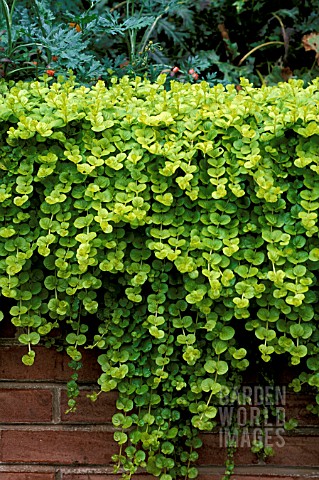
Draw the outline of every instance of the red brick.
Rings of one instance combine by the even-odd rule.
[[[282,473],[280,476],[268,475],[266,471],[264,473],[260,473],[257,477],[255,474],[249,475],[244,475],[236,473],[234,477],[238,480],[297,480],[303,478],[307,478],[313,480],[319,480],[319,476],[313,476],[301,477],[299,473],[293,476]],[[120,480],[121,477],[116,477],[113,475],[98,475],[90,474],[74,475],[64,475],[62,480]],[[221,480],[223,473],[219,474],[204,474],[206,475],[199,474],[196,480]],[[155,478],[151,475],[134,475],[134,480],[151,480]]]
[[[83,473],[85,474],[67,474],[62,476],[63,480],[120,480],[120,477],[118,476],[107,474],[87,474]]]
[[[234,479],[241,480],[297,480],[306,479],[319,480],[319,472],[318,467],[309,468],[278,467],[267,465],[258,465],[254,466],[249,465],[245,466],[235,466]],[[219,467],[206,467],[199,470],[198,480],[220,480],[223,476],[225,468]]]
[[[81,474],[64,474],[62,478],[64,479],[62,480],[121,480],[122,477],[118,475],[106,474],[96,474],[85,473]],[[149,474],[144,474],[146,475],[135,475],[133,476],[134,480],[155,480],[156,477],[153,476]]]
[[[301,468],[296,470],[293,473],[291,468],[287,468],[270,467],[267,465],[253,467],[249,466],[235,468],[234,479],[241,480],[297,480],[306,479],[319,480],[319,473],[316,473],[314,469]],[[82,473],[69,473],[62,476],[63,480],[119,480],[122,478],[118,475],[112,475],[107,473],[103,474]],[[226,469],[222,467],[206,467],[203,471],[199,470],[198,480],[221,480]],[[134,475],[134,480],[151,480],[155,478],[151,475],[146,473],[144,474]]]
[[[0,389],[0,423],[35,423],[52,422],[52,391],[40,389]]]
[[[289,420],[290,418],[294,418],[298,420],[298,426],[312,426],[319,425],[319,416],[315,415],[308,411],[307,412],[306,406],[309,404],[315,405],[316,403],[314,395],[305,394],[301,393],[297,393],[293,394],[287,394],[286,404],[284,405],[286,417],[286,420]]]
[[[61,431],[48,429],[38,430],[3,430],[1,434],[0,462],[9,463],[35,463],[53,465],[66,465],[70,464],[85,465],[108,465],[111,461],[111,456],[118,451],[118,446],[114,442],[112,433],[103,431],[85,430],[78,429],[74,430],[65,430]]]
[[[268,475],[266,471],[264,473],[257,476],[255,474],[251,475],[244,475],[235,473],[233,478],[237,480],[257,480],[255,479],[262,480],[300,480],[305,479],[318,480],[319,476],[304,476],[298,473],[294,476],[281,475],[277,476],[271,475],[273,474]],[[222,477],[219,475],[199,475],[196,480],[221,480]]]
[[[267,460],[267,463],[275,465],[304,466],[311,466],[319,464],[319,435],[315,436],[292,436],[284,437],[285,444],[282,448],[274,447],[275,455]]]
[[[308,404],[316,404],[315,396],[313,395],[302,393],[287,393],[284,398],[283,403],[279,403],[272,408],[277,411],[277,415],[284,413],[285,422],[293,418],[298,420],[298,426],[315,426],[319,425],[319,417],[310,413],[306,408]],[[240,407],[241,409],[246,408],[247,414],[247,420],[250,420],[251,424],[255,426],[256,424],[256,416],[253,409],[257,412],[256,408],[258,409],[262,408],[258,405],[256,406],[250,406]],[[270,417],[269,422],[275,425],[276,419],[272,415],[272,409],[269,405],[268,412]],[[279,422],[277,426],[281,426],[282,424],[278,416]],[[243,420],[241,414],[239,420]]]
[[[35,362],[32,367],[28,367],[22,364],[21,358],[27,352],[24,346],[13,345],[11,346],[0,346],[0,380],[26,380],[49,381],[57,381],[64,382],[68,380],[73,372],[68,366],[70,359],[65,353],[56,352],[55,348],[48,349],[44,347],[35,347],[36,355]],[[79,382],[95,382],[101,373],[100,367],[97,362],[98,351],[86,350],[83,353],[83,367],[79,372]]]
[[[4,472],[0,472],[0,480],[52,480],[56,479],[54,473],[30,473]]]
[[[220,439],[219,434],[204,434],[201,436],[203,441],[203,446],[198,450],[199,456],[198,465],[212,465],[216,466],[225,464],[226,458],[226,450],[224,447],[225,438],[221,437]],[[255,462],[256,458],[249,448],[239,448],[238,450],[240,453],[240,458],[238,459],[240,464],[250,464]]]
[[[275,434],[271,439],[269,436],[268,444],[274,448],[275,455],[267,458],[266,463],[275,465],[304,466],[309,466],[318,465],[319,461],[319,435],[299,436],[295,435],[290,435],[282,436],[284,443],[283,447],[278,445],[282,442],[280,437]],[[222,445],[218,434],[202,434],[203,446],[199,451],[199,465],[223,465],[226,458],[226,452]],[[250,445],[243,447],[239,446],[235,455],[235,464],[240,465],[247,465],[257,463],[258,459],[250,450]]]
[[[48,381],[53,380],[61,380],[65,381],[69,375],[69,368],[64,368],[63,355],[55,352],[54,350],[48,350],[42,347],[35,348],[36,354],[36,359],[35,363],[32,367],[28,367],[22,364],[21,358],[26,351],[25,347],[15,346],[0,347],[0,378],[3,380],[44,380]]]
[[[287,394],[282,404],[275,405],[274,407],[266,406],[269,417],[269,424],[271,424],[275,427],[281,427],[285,421],[289,421],[291,419],[297,419],[299,427],[315,427],[319,425],[319,416],[314,415],[306,409],[308,404],[316,404],[314,395],[289,393],[291,394]],[[249,424],[254,427],[258,426],[258,417],[262,409],[259,405],[241,405],[236,415],[236,409],[231,405],[227,405],[225,406],[220,406],[216,418],[217,424],[227,425],[227,421],[232,419],[237,421],[241,424]],[[279,415],[284,415],[282,420]],[[232,411],[235,418],[232,418]]]
[[[91,393],[91,390],[81,390],[79,397],[77,397],[77,407],[74,413],[65,414],[68,407],[67,404],[68,398],[65,390],[61,392],[61,420],[66,423],[84,423],[101,424],[110,423],[113,415],[116,411],[116,406],[115,406],[117,395],[115,392],[101,393],[95,402],[87,398],[87,394]]]

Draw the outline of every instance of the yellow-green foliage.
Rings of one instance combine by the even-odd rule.
[[[132,474],[139,465],[165,480],[178,476],[195,477],[196,450],[201,444],[196,432],[213,429],[220,395],[227,395],[255,354],[267,363],[276,353],[293,366],[301,363],[306,371],[292,383],[297,392],[305,382],[319,390],[318,323],[318,278],[319,260],[318,215],[319,200],[319,81],[304,89],[301,81],[292,81],[277,87],[254,89],[244,80],[240,92],[232,86],[210,88],[205,82],[195,85],[172,83],[170,92],[163,89],[164,78],[160,76],[156,84],[125,78],[107,90],[102,82],[91,88],[78,87],[73,80],[54,84],[38,83],[0,84],[0,147],[0,283],[2,296],[10,299],[12,324],[25,330],[18,338],[29,347],[22,361],[32,365],[34,358],[33,346],[63,323],[69,356],[76,362],[81,361],[80,345],[93,345],[102,350],[99,360],[103,373],[98,381],[102,391],[119,389],[118,409],[125,412],[114,415],[115,437],[122,449],[116,461]]]

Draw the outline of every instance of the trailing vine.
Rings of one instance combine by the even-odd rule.
[[[93,347],[101,351],[98,359],[102,372],[98,382],[101,392],[119,391],[113,423],[119,450],[112,458],[128,479],[140,466],[163,480],[195,478],[202,431],[212,431],[216,425],[219,401],[238,386],[251,358],[257,354],[266,363],[277,354],[292,367],[300,364],[304,372],[292,382],[296,392],[305,384],[319,390],[318,276],[319,258],[318,220],[319,194],[318,119],[319,81],[306,88],[297,80],[276,87],[255,89],[243,79],[240,92],[233,86],[210,88],[206,82],[194,85],[171,82],[170,92],[164,89],[165,76],[160,76],[156,83],[123,78],[108,89],[100,82],[90,89],[77,84],[74,78],[49,85],[49,77],[40,82],[0,84],[0,126],[2,141],[0,148],[0,284],[2,297],[7,299],[12,323],[23,332],[18,338],[27,349],[21,361],[32,366],[35,356],[34,346],[56,329],[65,332],[66,349],[75,372],[69,385],[71,410],[77,393],[77,370],[82,360],[81,347]]]

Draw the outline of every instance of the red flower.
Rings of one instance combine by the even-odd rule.
[[[193,73],[194,75],[195,71],[192,67],[191,69],[189,69],[188,73],[192,75]]]
[[[52,57],[52,61],[56,62],[58,60],[58,56],[54,55]]]
[[[53,77],[55,73],[55,70],[49,69],[47,70],[46,71],[46,72],[48,75]]]
[[[176,67],[173,67],[172,71],[175,73],[179,72],[180,68],[179,70],[179,67],[175,66]]]
[[[197,73],[193,73],[192,76],[194,79],[194,80],[198,80],[199,75]]]

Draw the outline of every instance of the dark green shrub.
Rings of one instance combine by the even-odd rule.
[[[45,71],[54,76],[73,70],[81,83],[92,84],[99,78],[109,82],[112,76],[144,76],[153,81],[161,71],[165,71],[181,82],[207,80],[211,86],[219,82],[239,84],[240,77],[247,78],[256,85],[263,84],[271,85],[292,78],[302,78],[307,82],[318,75],[319,36],[318,1],[279,0],[276,4],[265,0],[253,1],[221,0],[215,1],[203,0],[196,2],[189,0],[128,0],[121,2],[102,0],[92,2],[63,0],[55,1],[21,0],[20,2],[0,0],[0,22],[2,54],[0,58],[0,72],[8,79],[39,79]],[[307,39],[313,34],[310,47]]]

